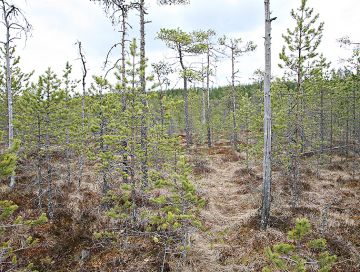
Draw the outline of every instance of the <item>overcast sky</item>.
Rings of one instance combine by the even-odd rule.
[[[107,52],[111,45],[119,41],[120,35],[110,22],[99,5],[86,0],[12,0],[15,4],[20,5],[33,27],[32,35],[25,44],[20,42],[18,52],[22,58],[22,66],[27,72],[35,69],[37,75],[43,72],[49,66],[57,72],[61,72],[67,60],[73,64],[75,74],[80,76],[81,68],[75,44],[77,40],[82,41],[90,74],[103,75],[102,67]],[[239,69],[242,82],[249,82],[252,75],[255,70],[264,66],[263,38],[264,34],[264,13],[262,0],[191,0],[191,4],[186,6],[158,6],[156,0],[148,0],[148,20],[152,21],[147,26],[147,53],[150,63],[174,56],[161,41],[155,39],[156,33],[161,27],[172,28],[179,27],[186,31],[202,29],[214,29],[220,37],[225,34],[235,37],[240,37],[245,41],[253,40],[258,46],[256,51],[240,58],[237,68]],[[346,35],[350,36],[353,40],[360,41],[360,0],[308,0],[308,4],[320,14],[320,20],[325,22],[324,38],[320,49],[333,65],[337,67],[339,58],[347,56],[351,53],[341,48],[335,40]],[[299,6],[301,0],[271,0],[271,9],[274,16],[278,17],[273,24],[273,71],[275,75],[281,75],[281,70],[277,67],[279,53],[283,44],[281,34],[285,32],[287,27],[293,28],[294,23],[290,16],[290,10]],[[230,71],[230,63],[224,60],[218,64],[217,73],[214,84],[227,84]],[[134,26],[133,32],[138,31],[136,13],[132,19]],[[119,57],[120,50],[114,52],[114,57]]]

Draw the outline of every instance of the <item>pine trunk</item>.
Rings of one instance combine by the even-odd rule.
[[[270,94],[271,90],[271,29],[270,6],[270,0],[264,0],[265,14],[265,67],[264,90],[264,147],[263,170],[263,191],[262,200],[261,223],[261,228],[266,229],[269,223],[270,212],[271,198],[271,145],[272,135],[271,102],[271,98]]]
[[[188,148],[189,148],[192,143],[192,140],[190,127],[189,108],[188,88],[188,81],[186,73],[186,68],[183,61],[183,53],[181,49],[182,48],[178,48],[179,58],[183,74],[183,89],[184,103],[185,123],[186,144]]]
[[[9,149],[11,149],[13,145],[14,138],[13,121],[13,105],[12,82],[12,76],[11,71],[10,54],[10,24],[8,20],[8,16],[7,15],[5,19],[6,35],[5,49],[6,67],[6,87],[7,95],[8,117],[8,145]],[[13,173],[10,177],[10,186],[11,188],[15,187],[15,176]],[[6,12],[4,9],[4,15]],[[5,9],[5,5],[4,8]]]
[[[69,185],[71,182],[72,173],[71,172],[71,151],[70,144],[71,140],[70,137],[70,133],[69,126],[71,125],[71,121],[68,118],[70,117],[65,117],[67,118],[66,123],[65,136],[65,146],[66,144],[65,152],[66,170],[66,180]],[[69,98],[67,97],[65,102],[66,106],[66,110],[68,111],[68,115],[70,111],[69,106]]]
[[[202,125],[206,125],[206,93],[205,95],[206,91],[205,86],[204,77],[202,77],[202,108],[201,123]],[[202,62],[202,73],[204,70],[204,66]]]
[[[189,109],[189,99],[188,95],[187,78],[185,74],[183,78],[184,84],[184,102],[185,120],[185,127],[186,139],[186,143],[187,147],[190,147],[192,141],[191,136],[190,128]]]
[[[42,207],[43,183],[43,180],[41,168],[42,168],[42,164],[41,145],[41,119],[39,115],[37,117],[37,176],[38,196],[38,208],[41,209]]]
[[[48,215],[50,219],[54,219],[54,204],[53,191],[52,174],[52,170],[50,154],[50,137],[49,133],[50,125],[50,114],[51,113],[47,112],[45,118],[46,131],[45,138],[45,158],[47,173],[47,178],[46,176],[47,181],[48,207]],[[48,94],[48,101],[50,100],[49,93]]]
[[[234,48],[231,48],[232,52],[231,54],[232,72],[232,95],[231,99],[232,113],[232,118],[233,128],[231,141],[234,147],[236,148],[237,140],[237,130],[236,111],[236,98],[235,79],[235,59]]]
[[[143,112],[141,118],[141,139],[142,159],[141,163],[142,177],[142,185],[144,188],[148,187],[148,143],[147,135],[148,131],[146,119],[147,119],[148,112],[146,94],[146,79],[145,72],[146,68],[145,47],[145,0],[140,0],[140,67],[140,79],[142,94],[142,100]]]
[[[78,45],[79,49],[79,53],[82,63],[82,69],[83,73],[82,80],[82,88],[81,109],[81,121],[81,133],[84,138],[85,135],[85,118],[86,118],[85,114],[85,110],[86,104],[85,106],[86,88],[86,82],[87,72],[85,59],[82,50],[81,42],[79,42]],[[80,188],[81,183],[83,174],[84,162],[85,158],[84,151],[84,146],[82,140],[81,142],[81,146],[79,162],[79,171],[78,184],[78,188]]]
[[[127,24],[127,11],[124,7],[122,10],[122,26],[121,47],[121,59],[122,57],[121,66],[121,71],[122,91],[122,111],[125,112],[127,108],[127,102],[126,81],[126,46]],[[123,174],[124,172],[123,179],[126,184],[128,181],[129,172],[128,157],[128,142],[129,141],[125,140],[122,143],[123,153],[124,151],[123,158]]]
[[[207,60],[206,79],[206,100],[205,98],[206,106],[206,114],[205,114],[207,133],[207,137],[208,147],[210,148],[212,145],[212,141],[211,122],[211,114],[210,95],[210,50],[208,47],[207,56]]]
[[[103,110],[104,100],[104,96],[103,91],[101,86],[100,91],[100,109],[99,118],[101,123],[100,124],[100,133],[99,137],[100,141],[100,150],[103,155],[107,152],[107,146],[105,143],[106,125],[106,121]],[[102,180],[102,192],[103,196],[106,196],[110,188],[107,175],[108,169],[105,169],[103,165],[101,170]]]

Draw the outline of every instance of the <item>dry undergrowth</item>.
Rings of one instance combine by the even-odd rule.
[[[301,204],[296,210],[290,207],[290,184],[277,168],[273,175],[273,202],[270,228],[265,232],[259,230],[259,209],[261,202],[262,175],[260,167],[247,168],[244,154],[233,151],[229,143],[223,142],[210,149],[202,147],[193,150],[189,158],[194,168],[194,180],[202,196],[206,198],[208,204],[201,214],[205,231],[191,234],[192,246],[185,263],[176,258],[165,266],[165,271],[203,272],[248,271],[260,271],[266,262],[263,252],[266,246],[286,240],[286,234],[297,217],[308,216],[317,234],[322,232],[330,247],[331,252],[339,256],[335,271],[359,271],[360,233],[360,183],[359,172],[354,180],[352,172],[353,162],[336,156],[331,163],[323,166],[318,172],[312,165],[308,157],[302,164],[302,189]],[[158,271],[162,256],[162,248],[141,237],[135,237],[124,239],[123,243],[112,249],[103,244],[96,243],[92,236],[93,232],[107,225],[107,219],[99,208],[100,198],[98,193],[101,189],[98,184],[92,165],[87,165],[83,181],[79,190],[75,183],[69,184],[63,183],[65,170],[60,162],[57,166],[60,174],[56,175],[57,194],[57,216],[52,224],[47,224],[35,230],[34,236],[43,242],[40,247],[24,252],[23,257],[33,262],[43,271]],[[21,213],[27,215],[36,214],[36,186],[30,182],[34,180],[35,174],[25,170],[20,175],[18,191],[10,192],[1,191],[1,197],[14,200],[21,208]]]
[[[196,184],[208,200],[208,205],[202,213],[202,218],[207,228],[207,232],[193,235],[194,242],[187,265],[181,271],[215,272],[228,271],[260,271],[266,263],[264,255],[264,248],[277,242],[286,241],[286,235],[297,217],[308,217],[312,223],[316,235],[322,235],[327,239],[331,252],[338,255],[339,259],[334,271],[359,271],[360,233],[360,186],[359,173],[355,181],[352,177],[348,161],[344,161],[339,157],[335,158],[332,163],[321,169],[319,175],[307,160],[303,161],[302,168],[303,173],[301,183],[302,190],[301,203],[298,208],[292,209],[289,204],[291,199],[289,181],[278,171],[273,172],[273,200],[271,226],[266,232],[259,230],[259,209],[261,201],[262,174],[260,167],[247,169],[242,154],[234,153],[229,145],[220,144],[207,151],[202,150],[202,162],[213,170],[208,173],[203,173],[196,176]]]

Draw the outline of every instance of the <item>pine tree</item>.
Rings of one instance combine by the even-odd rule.
[[[291,9],[291,15],[296,25],[294,30],[287,29],[287,34],[282,36],[286,44],[279,56],[283,63],[278,65],[282,68],[288,69],[290,78],[295,78],[296,84],[295,90],[289,94],[289,126],[288,138],[289,142],[290,171],[292,178],[292,193],[293,195],[292,204],[295,208],[299,203],[300,191],[299,183],[300,175],[299,162],[300,152],[304,152],[306,135],[304,133],[305,131],[304,124],[306,104],[305,106],[306,93],[303,85],[306,77],[309,75],[310,71],[318,65],[318,54],[317,50],[321,42],[324,23],[316,24],[319,18],[319,14],[314,14],[314,9],[307,7],[307,0],[301,0],[300,6],[296,11]]]
[[[231,58],[231,99],[232,121],[232,134],[231,141],[234,147],[237,148],[238,136],[238,124],[236,118],[237,104],[236,81],[237,75],[239,71],[235,69],[235,65],[236,59],[246,53],[254,51],[256,47],[252,41],[248,42],[243,46],[242,44],[243,42],[241,38],[229,38],[225,36],[219,39],[219,44],[226,49],[223,51],[229,50],[231,54],[227,56]]]
[[[206,89],[203,85],[203,97],[204,105],[205,121],[207,134],[207,138],[208,148],[212,147],[212,140],[211,115],[210,92],[210,78],[214,73],[214,65],[211,60],[217,61],[217,51],[215,47],[215,42],[214,44],[213,39],[217,33],[212,29],[205,31],[201,32],[200,30],[198,35],[203,35],[204,37],[206,47],[205,51],[206,57],[205,75],[206,83]]]
[[[157,87],[159,88],[159,92],[158,96],[159,100],[159,112],[160,110],[159,116],[162,129],[164,129],[165,121],[165,108],[164,101],[166,93],[166,91],[170,84],[169,75],[174,72],[173,71],[172,67],[167,63],[162,61],[161,62],[155,63],[152,64],[153,73],[154,73],[157,83]]]
[[[304,83],[304,87],[307,91],[307,96],[306,103],[308,106],[309,115],[306,120],[308,124],[305,128],[305,132],[312,148],[314,155],[316,165],[318,165],[317,170],[317,176],[320,177],[319,169],[325,163],[326,151],[328,147],[327,136],[328,112],[329,89],[330,91],[331,87],[329,84],[329,70],[330,63],[327,62],[325,58],[321,57],[317,68],[312,70],[310,75]],[[314,129],[315,127],[320,129]]]
[[[307,218],[300,218],[296,220],[295,227],[288,232],[288,238],[292,243],[280,243],[265,249],[265,253],[271,264],[270,266],[266,267],[262,270],[263,272],[278,271],[307,271],[307,270],[323,272],[330,272],[337,258],[336,255],[331,255],[327,250],[327,243],[325,239],[321,238],[306,241],[307,236],[310,234],[311,228],[311,224]],[[308,261],[309,257],[313,261]]]
[[[23,258],[23,254],[20,254],[25,250],[34,248],[39,244],[40,240],[32,236],[34,227],[47,223],[48,219],[44,213],[34,219],[24,219],[21,215],[15,216],[19,208],[13,201],[5,200],[0,200],[0,251],[1,249],[0,267],[1,271],[36,271],[33,263],[27,263]],[[0,172],[4,172],[2,170],[0,167]]]
[[[206,51],[206,38],[198,32],[187,33],[178,28],[179,29],[164,29],[163,27],[157,35],[157,38],[165,42],[166,46],[175,51],[178,57],[181,70],[181,76],[183,80],[184,111],[185,115],[185,123],[186,143],[188,147],[192,144],[191,129],[190,119],[189,112],[189,99],[188,84],[189,78],[193,77],[193,70],[189,68],[185,61],[188,54],[201,54]]]
[[[107,70],[105,77],[107,76],[109,72],[115,69],[118,69],[118,63],[121,62],[120,68],[116,76],[120,83],[116,89],[118,92],[121,100],[123,111],[127,109],[127,102],[126,86],[127,82],[126,63],[128,53],[127,49],[129,42],[127,38],[128,32],[131,27],[129,23],[129,14],[131,10],[136,9],[140,10],[140,24],[141,46],[143,70],[144,72],[141,79],[143,92],[146,88],[145,83],[146,58],[145,60],[145,16],[146,12],[145,7],[145,1],[135,1],[113,0],[91,0],[95,2],[100,2],[104,7],[106,13],[114,26],[120,25],[120,29],[121,37],[120,42],[115,43],[108,52],[105,62],[105,68],[110,62],[110,56],[112,52],[117,46],[121,45],[121,56],[116,60],[114,65]],[[127,146],[127,139],[124,138],[122,151],[123,153],[123,169],[124,173],[123,178],[126,179],[129,174],[125,172],[129,169],[127,158],[129,154],[126,154]],[[147,130],[145,126],[143,126],[143,136],[142,145],[145,152],[146,150],[147,146]],[[147,177],[147,166],[146,157],[144,157],[143,166],[143,175],[144,183],[146,183]],[[142,102],[146,105],[146,100]]]
[[[113,169],[112,164],[114,154],[109,147],[110,133],[108,129],[110,118],[113,100],[110,94],[107,93],[111,86],[107,80],[101,77],[94,76],[94,82],[89,90],[92,96],[91,103],[88,110],[90,116],[89,117],[90,128],[92,135],[92,145],[88,147],[88,150],[90,159],[97,161],[97,169],[100,175],[102,194],[105,196],[110,189],[111,185],[110,175]]]
[[[43,193],[47,194],[47,212],[50,219],[54,218],[54,184],[53,175],[55,171],[52,164],[52,155],[57,151],[56,147],[59,142],[62,135],[62,131],[58,126],[58,121],[61,120],[61,110],[62,112],[61,102],[64,98],[64,93],[60,88],[61,82],[53,71],[49,68],[39,78],[37,84],[33,84],[31,88],[24,93],[19,102],[19,109],[21,109],[19,116],[18,129],[23,131],[21,139],[25,149],[25,156],[31,156],[35,154],[37,174],[36,181],[38,188],[38,204],[40,209],[42,206]],[[46,190],[44,191],[44,179],[46,182]]]
[[[349,95],[349,105],[351,113],[350,121],[351,125],[351,146],[352,152],[356,154],[360,154],[360,125],[357,121],[360,117],[360,111],[358,110],[358,106],[360,102],[360,97],[359,93],[360,85],[360,43],[352,41],[349,37],[344,37],[339,40],[341,47],[350,48],[352,53],[350,57],[344,60],[345,62],[345,66],[344,68],[347,73],[347,77],[346,84],[348,87]],[[355,160],[352,160],[353,164],[352,169],[353,167],[352,175],[355,179],[355,174],[356,164]],[[351,148],[348,146],[349,150]]]
[[[73,175],[71,167],[71,163],[76,146],[75,137],[78,131],[77,127],[79,124],[77,116],[77,112],[73,110],[74,101],[73,97],[75,88],[76,88],[78,82],[70,78],[72,71],[72,66],[67,61],[65,68],[63,72],[61,88],[64,96],[63,105],[63,109],[60,117],[63,131],[61,134],[60,144],[64,147],[64,151],[66,167],[66,177],[65,179],[68,184],[72,183]]]
[[[0,155],[0,179],[6,178],[10,176],[14,173],[16,167],[17,159],[17,154],[16,154],[19,147],[19,141],[15,142],[11,149],[1,150]],[[3,138],[2,131],[0,134],[0,140],[1,138],[0,145],[4,147],[4,144],[2,140]]]
[[[21,60],[19,56],[16,56],[16,49],[17,48],[13,47],[11,53],[11,75],[12,91],[13,109],[14,141],[21,141],[21,131],[17,130],[17,125],[19,121],[17,113],[20,113],[20,110],[18,106],[18,101],[20,100],[23,93],[25,91],[30,87],[30,82],[33,72],[29,73],[25,73],[20,67]],[[7,92],[0,92],[0,126],[6,131],[8,126],[7,109]],[[2,76],[0,72],[0,86],[6,86],[6,80],[5,76]],[[0,50],[3,54],[2,48]],[[19,153],[18,156],[22,156]],[[14,171],[14,176],[16,174]],[[8,139],[8,137],[5,138]]]
[[[14,142],[14,118],[13,105],[12,74],[11,60],[14,47],[14,39],[20,38],[22,33],[26,35],[31,31],[31,26],[22,12],[18,7],[8,1],[2,0],[0,2],[1,22],[5,27],[5,39],[0,42],[5,48],[4,52],[5,58],[5,65],[6,91],[7,95],[8,125],[8,147],[11,149]],[[15,187],[15,175],[10,175],[10,187]]]
[[[26,268],[27,271],[32,271],[33,265],[32,263],[28,264],[24,264],[19,253],[21,251],[27,249],[31,249],[39,243],[39,240],[34,238],[30,235],[31,231],[35,226],[46,223],[47,219],[45,214],[41,214],[37,219],[30,220],[26,220],[21,216],[14,217],[19,207],[12,201],[2,199],[0,202],[0,252],[1,250],[0,267],[0,271],[12,271],[15,269],[19,269]],[[16,165],[17,156],[16,154],[19,147],[19,142],[15,140],[12,148],[6,150],[0,149],[0,179],[6,178],[13,175]],[[2,133],[0,133],[0,139],[2,139]],[[1,146],[3,146],[3,142],[0,142]]]
[[[127,82],[126,86],[127,108],[123,112],[115,102],[111,107],[104,106],[105,112],[112,108],[112,115],[107,115],[106,136],[106,142],[112,151],[108,165],[114,165],[121,156],[116,155],[116,145],[116,141],[121,142],[122,138],[116,138],[115,134],[111,134],[113,130],[121,133],[122,137],[128,140],[126,153],[129,157],[129,176],[126,182],[117,183],[108,190],[104,198],[104,202],[108,208],[106,214],[111,218],[117,229],[127,229],[126,237],[135,237],[139,235],[149,237],[155,244],[164,244],[164,260],[168,258],[167,254],[171,252],[180,253],[185,256],[189,248],[188,237],[190,230],[201,226],[197,216],[197,210],[204,206],[204,201],[198,196],[194,186],[190,180],[190,168],[181,150],[178,137],[169,134],[165,128],[169,123],[169,113],[171,108],[167,100],[163,100],[163,120],[159,120],[158,106],[158,98],[156,93],[152,92],[153,88],[149,89],[145,94],[142,92],[140,79],[141,67],[136,41],[134,39],[130,47],[130,58],[127,64]],[[141,130],[143,111],[143,94],[149,102],[146,118],[149,138],[148,145],[149,185],[144,189],[142,182],[142,158],[145,154],[141,146]],[[95,238],[110,238],[121,243],[124,234],[115,232],[104,232],[95,233]],[[151,86],[153,80],[151,76],[147,78],[147,86]],[[111,99],[112,93],[106,93],[106,99]],[[99,131],[99,125],[97,125],[93,131]],[[93,102],[94,109],[99,109]],[[125,174],[119,167],[120,174]],[[99,120],[95,123],[100,124]]]

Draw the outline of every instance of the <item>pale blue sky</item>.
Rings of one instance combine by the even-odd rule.
[[[67,60],[73,64],[76,75],[80,75],[81,71],[80,64],[77,60],[77,49],[74,44],[78,39],[83,42],[90,74],[103,74],[101,68],[107,51],[113,43],[119,41],[120,35],[112,26],[100,6],[87,0],[15,0],[15,4],[20,4],[34,28],[25,48],[21,43],[18,51],[22,57],[22,65],[25,70],[36,69],[37,74],[42,72],[49,66],[58,72],[62,70]],[[187,31],[199,29],[215,29],[220,36],[225,34],[237,37],[242,37],[244,41],[252,40],[259,46],[255,52],[241,58],[237,66],[240,71],[241,81],[248,82],[255,69],[263,67],[263,12],[263,0],[191,0],[191,4],[187,6],[158,6],[155,0],[148,0],[149,14],[147,18],[153,22],[147,25],[147,53],[150,63],[165,58],[171,58],[173,55],[161,41],[154,39],[157,31],[163,27],[179,27]],[[339,57],[349,55],[347,51],[339,48],[336,39],[347,34],[355,40],[360,41],[360,17],[357,13],[360,9],[360,0],[331,1],[327,0],[309,0],[309,5],[314,7],[315,11],[320,13],[320,20],[325,22],[325,29],[323,42],[321,49],[327,58],[337,65]],[[289,15],[291,8],[296,8],[301,0],[271,0],[273,15],[278,17],[273,26],[273,71],[275,75],[281,75],[281,70],[277,69],[278,58],[283,42],[281,34],[294,25]],[[226,84],[228,79],[230,66],[228,61],[222,61],[218,66],[215,84]],[[138,31],[137,20],[137,14],[133,13],[131,21],[134,25],[134,32]]]

